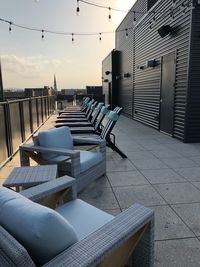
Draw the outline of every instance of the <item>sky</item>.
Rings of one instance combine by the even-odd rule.
[[[108,21],[108,10],[90,6],[80,2],[80,16],[76,15],[77,0],[0,0],[0,18],[25,26],[56,31],[74,33],[87,33],[112,32],[114,33],[102,35],[102,42],[99,41],[99,36],[75,36],[73,45],[71,40],[72,36],[57,35],[46,33],[44,35],[44,39],[41,38],[42,33],[13,27],[11,32],[9,32],[9,24],[0,21],[0,52],[4,89],[9,88],[42,87],[45,85],[53,86],[53,78],[55,73],[58,89],[71,88],[85,88],[86,85],[101,85],[101,71],[102,61],[110,52],[115,46],[115,36],[114,31],[127,13],[121,12],[111,12],[112,20]],[[103,5],[125,10],[129,10],[133,5],[136,0],[90,0],[93,2]]]

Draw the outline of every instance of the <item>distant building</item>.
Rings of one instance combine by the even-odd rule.
[[[102,86],[86,86],[86,94],[91,95],[98,96],[102,96],[103,92]]]
[[[14,99],[20,99],[25,98],[25,92],[24,90],[18,91],[20,90],[5,90],[4,93],[4,99],[11,99],[9,100]]]
[[[70,96],[74,96],[75,94],[75,90],[73,89],[61,89],[61,94],[63,95]]]
[[[47,86],[44,86],[44,88],[26,88],[24,89],[25,93],[25,97],[32,97],[45,96],[49,95],[49,91],[51,89]]]

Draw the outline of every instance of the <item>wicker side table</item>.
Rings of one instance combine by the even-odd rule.
[[[18,191],[22,190],[20,189],[25,189],[52,180],[57,178],[57,165],[50,165],[46,166],[39,166],[21,167],[17,167],[13,169],[13,170],[3,184],[3,186],[10,188],[11,187],[15,187],[17,192]]]

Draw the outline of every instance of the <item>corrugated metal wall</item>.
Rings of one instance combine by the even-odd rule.
[[[129,12],[117,29],[116,34],[116,49],[121,52],[121,66],[120,66],[122,77],[119,87],[119,105],[123,107],[123,112],[127,115],[132,117],[133,113],[133,88],[134,78],[133,74],[134,64],[134,56],[133,49],[134,51],[133,42],[134,38],[133,21],[135,16],[137,20],[142,17],[147,10],[147,0],[138,0],[131,10],[138,11],[138,13]],[[128,73],[132,74],[130,78],[123,78],[123,73]],[[128,38],[126,38],[125,33],[126,27],[128,30]]]
[[[177,1],[174,10],[174,19],[170,15],[170,10],[172,7],[172,0],[161,0],[155,5],[153,10],[144,18],[142,22],[135,30],[135,62],[136,66],[135,75],[135,85],[134,108],[135,111],[134,118],[151,126],[159,129],[160,84],[161,72],[161,65],[154,68],[149,68],[142,70],[137,68],[137,66],[144,65],[146,60],[155,59],[159,62],[162,56],[177,50],[176,74],[174,110],[174,129],[173,134],[174,136],[183,140],[184,136],[185,107],[187,91],[188,54],[190,41],[190,25],[191,13],[189,8],[187,9],[185,14],[181,7],[182,1]],[[169,25],[175,29],[173,35],[170,35],[163,38],[160,37],[157,31],[162,25]]]
[[[188,71],[189,50],[190,42],[190,33],[191,9],[182,7],[183,0],[177,0],[175,6],[173,6],[173,17],[171,16],[172,6],[172,0],[159,0],[143,17],[136,27],[134,32],[132,29],[129,39],[125,39],[124,34],[121,30],[127,28],[132,27],[133,15],[129,13],[116,31],[116,49],[122,52],[121,72],[132,72],[132,78],[127,80],[123,79],[120,86],[120,104],[124,109],[125,113],[132,116],[136,120],[151,126],[159,130],[160,95],[161,65],[161,57],[176,50],[177,55],[176,70],[175,96],[174,103],[174,126],[173,135],[179,139],[184,140],[186,106]],[[173,35],[171,35],[161,38],[157,31],[162,26],[168,24],[174,28]],[[148,68],[140,69],[139,66],[145,66],[145,61],[155,59],[159,64],[154,68]],[[145,11],[147,6],[147,0],[142,1],[138,1],[132,10],[137,10],[135,6],[141,10]],[[149,0],[151,5],[155,0]]]
[[[192,26],[191,24],[192,30],[191,39],[190,60],[189,79],[188,86],[188,94],[187,109],[186,126],[185,141],[188,142],[200,142],[200,6],[197,7],[197,8],[192,11]]]

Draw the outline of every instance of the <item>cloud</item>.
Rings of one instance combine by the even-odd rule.
[[[44,73],[49,71],[50,70],[54,71],[60,67],[61,67],[62,63],[60,60],[52,59],[45,58],[44,56],[34,56],[22,57],[14,55],[2,55],[1,57],[2,65],[2,69],[4,72],[8,72],[16,74],[24,78],[38,78],[44,75]]]

